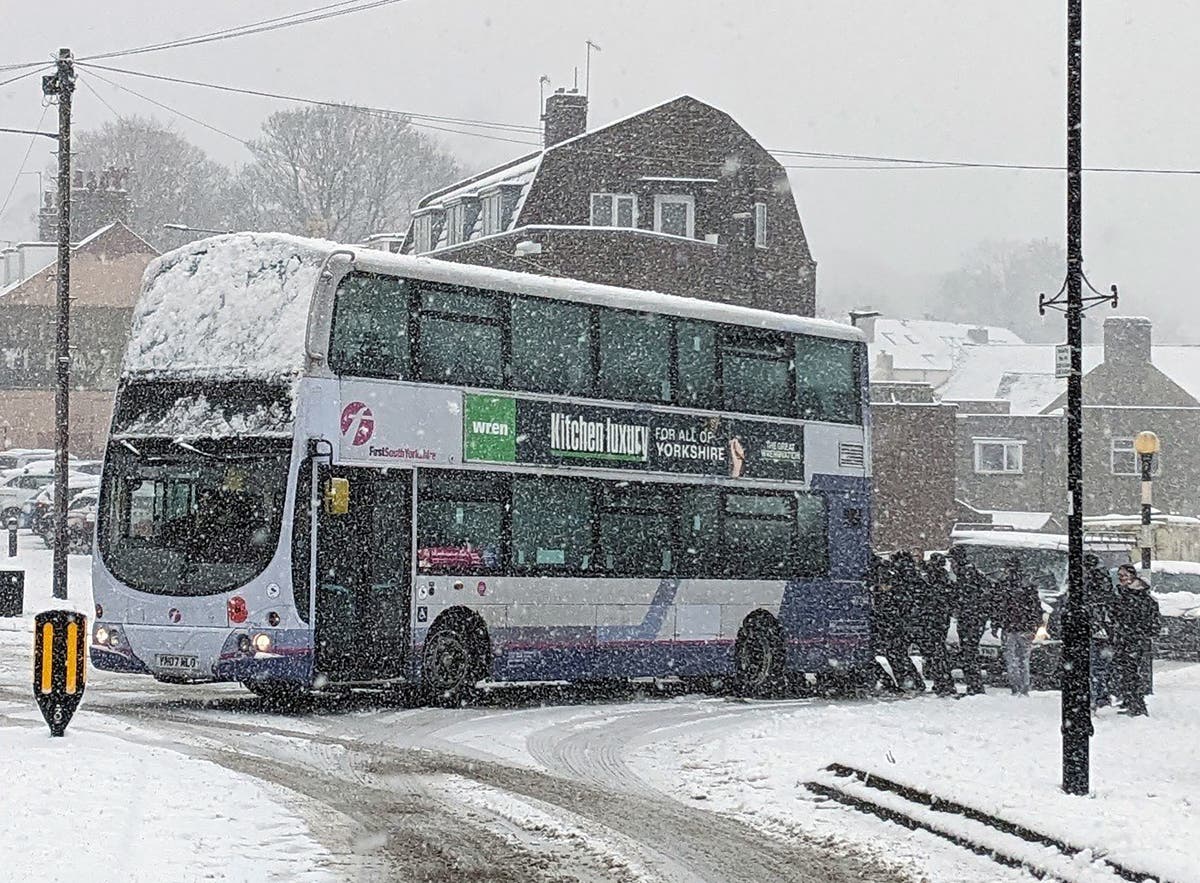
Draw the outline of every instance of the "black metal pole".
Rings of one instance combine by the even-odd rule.
[[[1151,521],[1152,499],[1152,453],[1139,453],[1141,473],[1141,565],[1143,572],[1143,578],[1149,580],[1149,572],[1151,568],[1151,548],[1152,544]]]
[[[57,96],[59,105],[58,170],[57,330],[55,352],[56,378],[55,409],[55,465],[53,527],[54,538],[52,592],[54,599],[68,598],[67,571],[67,524],[69,451],[70,313],[70,290],[71,112],[75,78],[71,50],[64,48],[59,50],[56,73],[44,87],[44,91]]]
[[[1083,564],[1082,367],[1082,0],[1067,0],[1067,173],[1066,232],[1067,236],[1066,323],[1071,366],[1067,382],[1068,588],[1063,625],[1061,699],[1062,787],[1068,794],[1085,795],[1089,792],[1090,738],[1092,734],[1090,695],[1090,634]]]

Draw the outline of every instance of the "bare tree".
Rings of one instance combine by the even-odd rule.
[[[250,144],[255,160],[243,169],[239,178],[242,210],[255,218],[255,225],[354,242],[374,233],[403,229],[418,198],[461,175],[457,163],[437,142],[413,130],[407,118],[369,113],[349,108],[313,107],[273,113],[264,123],[261,137]]]
[[[129,168],[133,174],[129,184],[131,203],[130,227],[148,241],[160,247],[178,245],[178,237],[164,232],[163,223],[177,223],[224,229],[232,222],[231,189],[231,172],[224,166],[212,160],[199,148],[189,142],[170,127],[152,118],[126,116],[107,122],[97,129],[81,131],[74,137],[74,164],[77,169],[99,171],[106,167]]]

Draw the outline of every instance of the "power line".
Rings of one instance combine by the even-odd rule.
[[[0,204],[0,217],[3,217],[17,186],[21,176],[24,172],[28,160],[38,136],[36,134],[31,135],[29,143],[20,166],[16,174],[5,198],[2,204]],[[49,107],[49,104],[45,104],[41,115],[35,128],[40,129]]]
[[[49,68],[43,61],[37,69],[29,70],[8,79],[0,81],[0,88],[29,76],[45,72]]]
[[[159,43],[139,46],[81,57],[77,60],[96,60],[142,54],[242,37],[322,21],[341,16],[367,11],[407,0],[372,0],[350,8],[344,8],[363,0],[343,0],[338,2],[291,14]]]
[[[102,104],[119,120],[121,116],[103,96],[96,90],[91,85],[85,77],[78,77],[78,81]]]
[[[128,87],[119,84],[93,71],[91,74],[114,88],[127,92],[162,109],[179,116],[218,134],[222,135],[248,148],[251,148],[250,142],[215,126],[198,119],[175,108],[171,107]]]
[[[114,73],[250,96],[343,109],[347,109],[387,116],[397,116],[415,120],[531,134],[538,134],[541,130],[537,127],[520,124],[510,124],[467,118],[460,118],[407,111],[297,96],[255,89],[230,86],[202,81],[81,62],[78,66],[103,70]]]

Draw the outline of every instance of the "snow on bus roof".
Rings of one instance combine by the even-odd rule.
[[[802,317],[671,295],[388,253],[372,249],[272,233],[236,233],[200,240],[157,258],[146,270],[123,368],[124,375],[151,376],[161,373],[237,377],[296,376],[304,369],[306,331],[311,299],[322,263],[337,250],[353,252],[357,269],[419,279],[634,309],[645,309],[687,317],[857,341],[865,339],[858,328],[826,320]]]
[[[336,245],[277,234],[241,233],[200,240],[163,255],[148,266],[133,317],[131,335],[123,365],[123,375],[154,376],[160,373],[259,377],[298,375],[304,366],[304,346],[310,303],[322,262]]]

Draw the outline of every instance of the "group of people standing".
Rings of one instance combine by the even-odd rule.
[[[1028,695],[1031,685],[1030,661],[1035,634],[1049,622],[1040,594],[1056,595],[1059,582],[1051,572],[1026,573],[1015,555],[1010,557],[1000,572],[986,575],[970,561],[965,546],[955,546],[947,556],[936,552],[927,558],[902,551],[885,558],[873,556],[871,574],[875,652],[888,666],[879,673],[884,690],[897,693],[925,692],[927,679],[938,696],[958,696],[946,641],[953,618],[960,646],[959,662],[969,695],[985,692],[978,648],[987,628],[1000,640],[1010,687],[1014,695]],[[1125,714],[1146,714],[1140,666],[1158,629],[1158,606],[1131,564],[1120,567],[1117,587],[1094,555],[1086,557],[1090,619],[1092,631],[1092,700],[1095,707],[1110,704],[1110,690],[1121,698]],[[923,672],[917,670],[910,655],[914,647],[923,660]]]

